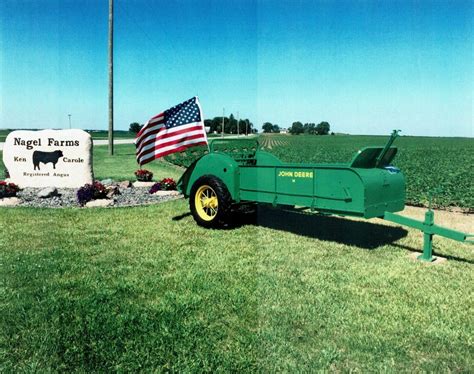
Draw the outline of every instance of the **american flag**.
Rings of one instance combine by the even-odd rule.
[[[144,126],[137,135],[135,141],[137,162],[142,165],[175,152],[180,152],[190,147],[200,145],[207,145],[207,139],[203,121],[202,113],[198,97],[194,97],[167,110],[151,118]]]

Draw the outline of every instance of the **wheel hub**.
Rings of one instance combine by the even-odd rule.
[[[217,208],[217,198],[213,196],[213,197],[208,198],[207,196],[203,201],[203,207],[208,208]]]

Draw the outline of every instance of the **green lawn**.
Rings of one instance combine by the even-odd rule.
[[[0,209],[0,280],[0,372],[97,371],[161,371],[308,372],[320,369],[340,371],[472,371],[474,367],[472,339],[474,322],[472,314],[473,252],[465,246],[441,239],[437,240],[437,251],[457,257],[440,266],[429,266],[409,260],[406,255],[421,245],[420,234],[373,223],[347,221],[342,219],[280,214],[271,210],[262,210],[258,216],[258,225],[246,224],[231,230],[208,230],[198,227],[189,215],[187,201],[180,200],[150,207],[85,210]]]
[[[94,146],[94,175],[96,179],[101,180],[107,178],[111,178],[115,180],[135,180],[134,171],[139,168],[135,156],[135,146],[132,144],[125,144],[121,145],[115,145],[114,149],[115,155],[109,157],[107,146]],[[167,177],[171,177],[177,180],[181,175],[184,169],[160,160],[156,160],[142,167],[154,172],[154,180],[159,180]]]
[[[198,227],[190,215],[187,200],[178,200],[154,206],[106,209],[58,209],[0,208],[0,372],[110,372],[166,372],[232,371],[237,372],[312,372],[317,370],[375,372],[423,371],[474,372],[472,294],[474,253],[472,247],[436,237],[435,251],[450,259],[437,267],[409,260],[408,255],[422,247],[420,232],[385,225],[378,220],[354,221],[337,218],[302,215],[261,208],[256,217],[242,217],[239,225],[229,230],[208,230]],[[133,145],[119,145],[115,157],[108,157],[106,146],[94,147],[95,173],[97,178],[132,179],[136,167]],[[181,170],[165,163],[153,162],[145,166],[155,172],[157,179],[167,176],[179,177]]]

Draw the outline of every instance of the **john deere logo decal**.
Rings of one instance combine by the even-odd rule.
[[[296,171],[282,170],[278,172],[278,177],[300,178],[312,178],[315,176],[314,175],[313,171],[307,172],[309,171]]]

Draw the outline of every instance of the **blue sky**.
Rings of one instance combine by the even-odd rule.
[[[206,118],[222,115],[222,109],[249,119],[260,127],[265,120],[287,128],[293,121],[312,122],[328,121],[334,131],[358,134],[388,134],[393,128],[402,129],[404,134],[442,136],[473,136],[473,3],[469,1],[259,1],[237,0],[215,1],[171,1],[115,0],[115,129],[127,129],[132,121],[144,122],[153,115],[195,95],[199,96]],[[1,99],[0,128],[68,128],[68,113],[72,114],[73,128],[107,129],[107,0],[1,0],[0,5],[0,45]]]

